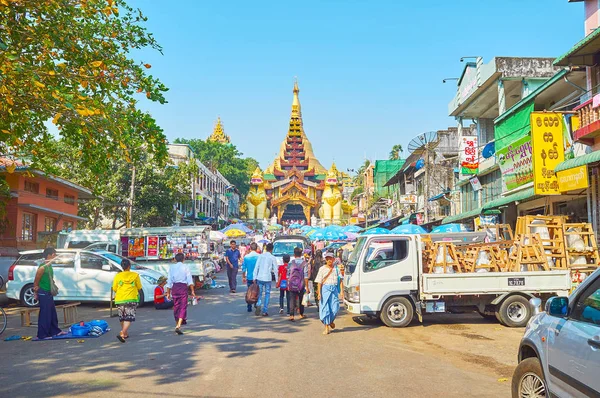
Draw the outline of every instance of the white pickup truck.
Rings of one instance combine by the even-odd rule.
[[[532,314],[528,300],[535,296],[545,299],[554,295],[567,296],[571,287],[571,279],[569,270],[517,272],[491,272],[430,274],[422,272],[422,241],[420,235],[374,235],[359,238],[355,248],[346,262],[344,281],[344,300],[349,313],[378,317],[389,327],[405,327],[416,317],[421,323],[424,314],[442,312],[460,312],[476,310],[485,318],[495,318],[504,325],[511,327],[522,327],[526,325]]]

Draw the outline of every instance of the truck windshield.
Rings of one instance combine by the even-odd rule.
[[[361,252],[365,244],[366,240],[366,238],[359,238],[355,247],[353,251],[351,252],[346,265],[346,270],[351,274],[354,272],[360,256],[360,252]]]
[[[272,255],[277,256],[282,256],[285,254],[292,256],[295,248],[299,247],[304,250],[304,246],[302,241],[279,240],[281,241],[275,241]]]

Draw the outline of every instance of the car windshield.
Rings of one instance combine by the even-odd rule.
[[[346,269],[350,274],[354,272],[355,269],[358,262],[359,257],[363,247],[364,247],[366,240],[366,238],[359,238],[355,247],[353,251],[351,252],[346,265]]]
[[[120,256],[116,254],[108,252],[103,252],[98,254],[102,255],[100,256],[107,258],[116,263],[120,266],[121,262],[125,257]],[[131,262],[131,269],[134,270],[141,270],[148,269],[130,260]]]
[[[273,253],[274,256],[282,256],[286,254],[293,255],[294,250],[297,246],[304,250],[304,243],[301,241],[296,241],[282,240],[274,242],[274,246]]]

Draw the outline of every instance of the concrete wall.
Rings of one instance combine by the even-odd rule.
[[[584,7],[585,20],[584,25],[584,35],[587,36],[595,29],[599,26],[599,21],[600,15],[599,11],[600,5],[600,0],[585,0]]]

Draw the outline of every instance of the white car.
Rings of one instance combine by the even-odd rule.
[[[110,252],[64,249],[58,249],[56,258],[52,260],[55,282],[59,290],[59,295],[55,297],[57,301],[110,301],[112,283],[116,274],[122,271],[120,264],[123,257]],[[30,307],[37,306],[38,302],[35,298],[33,287],[38,261],[42,256],[42,250],[24,251],[9,270],[6,296],[11,299],[20,300],[23,305]],[[161,274],[132,262],[131,270],[139,274],[141,278],[142,286],[140,293],[140,303],[153,302],[154,289]]]

